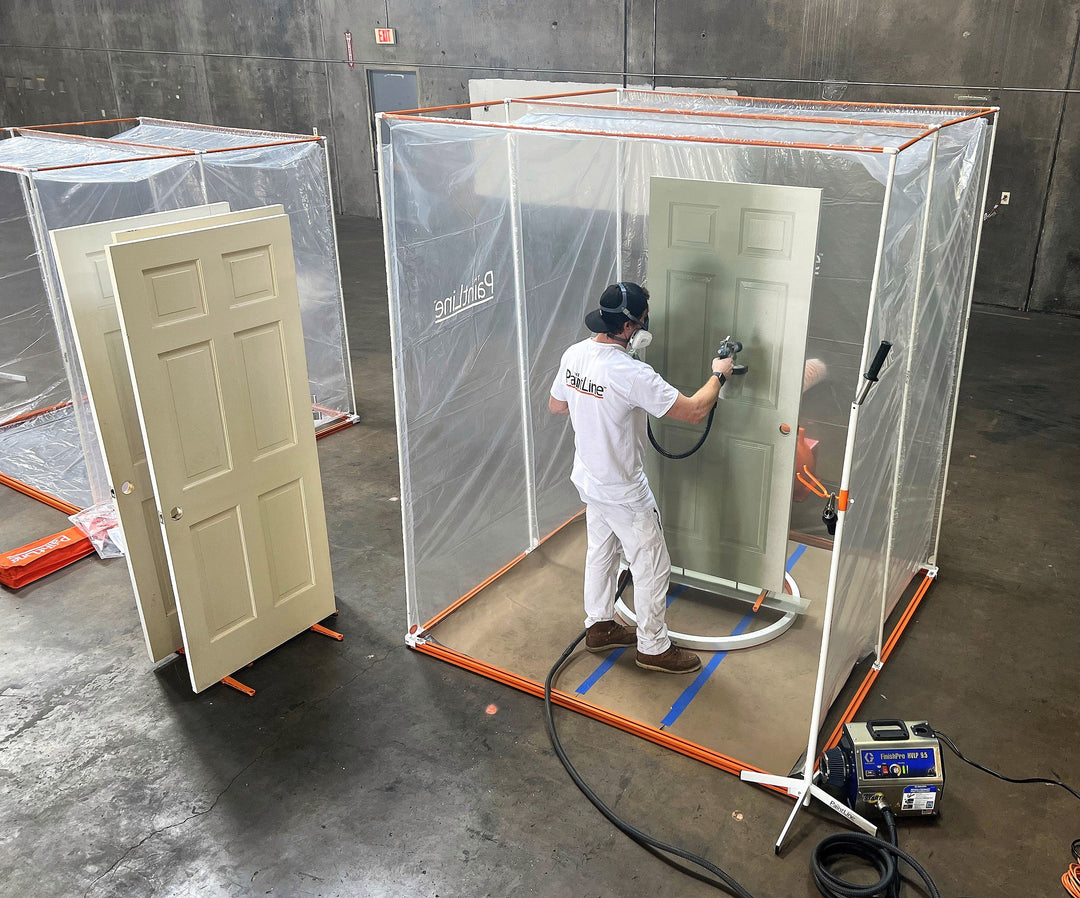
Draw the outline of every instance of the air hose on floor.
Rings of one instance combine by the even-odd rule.
[[[547,675],[544,688],[545,714],[549,736],[556,754],[573,781],[586,797],[609,822],[630,838],[647,849],[660,854],[667,862],[672,863],[665,855],[675,856],[698,866],[720,879],[719,883],[707,878],[702,879],[717,888],[724,888],[740,898],[755,898],[733,878],[719,867],[702,857],[686,850],[664,843],[628,823],[614,813],[584,781],[565,753],[554,722],[552,696],[552,684],[559,671],[586,635],[583,630],[569,645]],[[624,577],[616,593],[616,602],[620,597],[630,578]]]
[[[923,881],[931,898],[940,898],[940,893],[930,876],[916,860],[899,848],[894,816],[886,805],[882,809],[888,841],[862,833],[841,833],[826,837],[815,848],[811,857],[811,869],[817,889],[827,898],[899,898],[901,879],[897,859],[902,860],[911,866]],[[858,858],[873,866],[879,874],[879,881],[868,885],[859,885],[843,879],[831,871],[830,867],[840,859],[850,857]]]

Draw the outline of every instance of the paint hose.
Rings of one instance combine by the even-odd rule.
[[[725,889],[739,898],[754,898],[751,894],[732,877],[719,867],[702,857],[686,850],[664,843],[628,823],[614,813],[584,781],[564,751],[555,726],[551,693],[553,680],[587,633],[583,630],[569,645],[547,675],[544,688],[545,714],[549,736],[556,754],[573,781],[587,798],[610,823],[634,841],[683,872],[689,872],[672,861],[668,855],[680,858],[702,868],[718,878],[721,882],[705,877],[697,877],[719,889]],[[624,577],[616,593],[616,602],[631,578]]]

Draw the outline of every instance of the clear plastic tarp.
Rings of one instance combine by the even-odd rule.
[[[51,230],[225,201],[233,211],[281,203],[290,217],[315,427],[355,414],[325,149],[321,140],[311,137],[143,119],[133,127],[107,140],[38,130],[10,129],[0,148],[0,306],[0,473],[80,508],[109,500],[109,486],[48,235]]]
[[[648,284],[649,184],[654,176],[820,188],[821,212],[806,356],[825,362],[831,385],[827,402],[805,405],[800,423],[828,432],[839,450],[818,458],[818,475],[836,489],[840,482],[849,409],[867,362],[882,339],[894,343],[887,367],[862,409],[851,459],[850,495],[840,553],[823,699],[831,704],[855,663],[879,646],[882,623],[918,570],[933,563],[993,125],[992,111],[772,101],[623,90],[619,106],[602,109],[558,107],[557,101],[511,101],[506,124],[385,116],[380,147],[397,394],[409,625],[422,627],[579,511],[580,501],[568,480],[574,441],[567,420],[547,412],[548,390],[563,349],[583,336],[582,318],[605,286],[619,278]],[[720,110],[754,118],[734,119],[698,114]]]

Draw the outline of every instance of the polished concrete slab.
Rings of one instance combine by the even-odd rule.
[[[0,592],[0,894],[44,896],[434,896],[716,894],[641,849],[603,821],[569,780],[549,747],[539,700],[407,649],[394,421],[380,228],[375,221],[342,218],[338,227],[361,423],[319,442],[343,643],[307,632],[244,671],[255,698],[218,686],[193,696],[180,663],[148,664],[124,564],[90,558],[16,593]],[[939,559],[942,571],[866,701],[863,717],[928,718],[974,759],[1014,777],[1041,775],[1078,783],[1076,584],[1080,578],[1080,486],[1076,478],[1080,424],[1075,355],[1080,319],[976,311],[972,319]],[[815,896],[807,859],[820,838],[846,828],[832,813],[815,807],[799,816],[779,857],[772,849],[791,802],[688,758],[569,712],[556,712],[565,746],[588,782],[629,821],[721,864],[756,896]],[[948,786],[940,818],[901,823],[900,845],[923,862],[945,895],[1058,895],[1071,840],[1080,834],[1080,803],[1061,789],[1000,782],[947,756]],[[0,545],[15,546],[67,526],[64,516],[8,490],[0,493]],[[581,625],[577,615],[565,624],[570,637]]]

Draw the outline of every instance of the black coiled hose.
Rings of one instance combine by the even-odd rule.
[[[708,871],[719,879],[720,883],[710,880],[704,880],[716,887],[725,888],[739,898],[754,898],[751,894],[726,872],[706,859],[689,851],[661,842],[618,817],[596,794],[584,781],[564,751],[555,726],[551,694],[554,678],[586,634],[583,630],[566,649],[547,675],[544,688],[545,713],[548,731],[553,748],[570,777],[586,797],[609,822],[634,841],[651,851],[666,853],[690,862]],[[624,577],[616,593],[617,600],[630,581],[630,577]]]
[[[931,898],[940,898],[940,893],[927,872],[916,860],[898,847],[895,820],[891,811],[886,807],[883,811],[888,841],[861,833],[842,833],[826,837],[815,848],[811,857],[811,868],[815,884],[821,894],[827,898],[898,898],[902,883],[896,858],[902,860],[911,866],[923,881]],[[880,875],[878,882],[868,885],[858,885],[843,879],[831,872],[830,866],[840,858],[856,857],[872,865]]]

